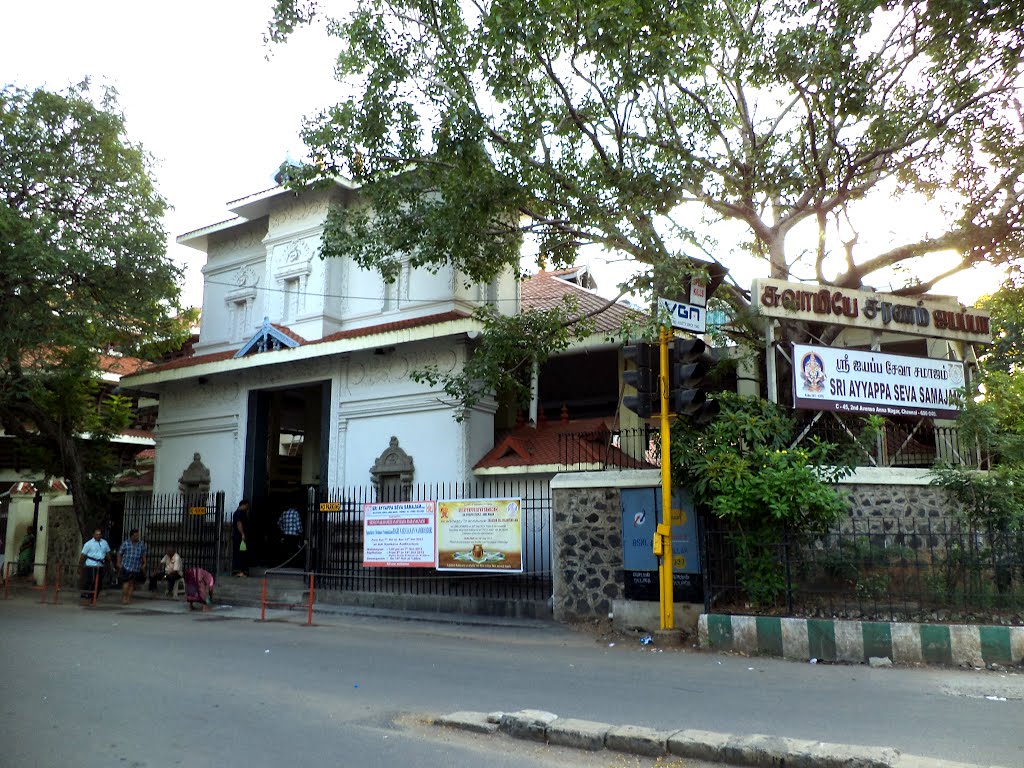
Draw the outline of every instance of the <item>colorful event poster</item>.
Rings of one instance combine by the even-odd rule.
[[[433,567],[435,563],[435,501],[363,504],[363,567]]]
[[[521,499],[476,499],[438,502],[437,533],[437,570],[448,570],[523,572],[523,560]]]

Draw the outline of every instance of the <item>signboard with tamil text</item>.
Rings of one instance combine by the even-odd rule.
[[[825,323],[861,328],[980,343],[991,343],[990,317],[986,311],[964,306],[951,297],[910,297],[860,290],[794,283],[776,279],[765,278],[753,280],[752,295],[753,305],[760,314],[770,317]]]
[[[959,390],[963,388],[965,381],[963,362],[886,354],[839,348],[794,344],[793,348],[794,404],[796,408],[853,413],[872,413],[897,416],[944,418],[956,418],[959,414],[957,403]]]
[[[435,501],[430,501],[363,504],[363,567],[433,567],[435,560]]]
[[[522,573],[523,569],[523,557],[521,499],[474,499],[438,502],[436,569],[443,570],[506,572]]]

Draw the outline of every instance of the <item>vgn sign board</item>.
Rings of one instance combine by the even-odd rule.
[[[364,504],[363,509],[363,567],[415,567],[448,570],[522,573],[523,565],[521,498],[509,499],[480,499]]]
[[[796,408],[853,413],[870,413],[900,416],[943,418],[956,418],[959,414],[957,403],[959,392],[966,384],[963,362],[886,354],[838,348],[793,344],[794,404]]]

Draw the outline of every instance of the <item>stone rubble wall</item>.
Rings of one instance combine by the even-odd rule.
[[[633,471],[631,478],[620,472],[568,473],[552,482],[552,530],[553,610],[556,620],[569,622],[607,619],[615,600],[624,599],[624,581],[620,487],[653,487],[659,484],[659,472],[652,470]],[[843,531],[887,535],[917,529],[919,534],[926,533],[929,525],[940,528],[955,515],[955,509],[941,488],[923,484],[847,484],[840,486],[851,500],[850,517],[840,525]],[[939,540],[920,535],[906,538],[906,546],[936,546]]]

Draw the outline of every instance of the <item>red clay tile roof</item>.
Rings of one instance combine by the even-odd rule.
[[[274,323],[270,323],[271,326],[282,333],[289,338],[295,341],[300,345],[308,343],[307,340],[297,334],[286,326]]]
[[[629,468],[651,468],[646,462],[631,457],[612,444],[613,431],[610,427],[611,420],[602,418],[593,418],[551,423],[542,423],[535,428],[527,425],[516,427],[497,441],[494,447],[475,465],[473,469],[512,468],[525,468],[536,466],[593,464]]]
[[[146,362],[138,358],[127,356],[117,356],[101,354],[98,361],[100,370],[104,372],[124,376],[135,373],[146,366]]]
[[[577,270],[559,270],[554,272],[543,271],[523,281],[521,288],[522,304],[525,309],[548,309],[558,306],[565,296],[574,296],[582,313],[590,313],[608,306],[608,300],[587,289],[568,281],[558,278],[559,274],[574,274]],[[636,311],[622,304],[615,303],[593,318],[596,324],[595,332],[610,333],[620,328],[625,320],[640,315]]]
[[[468,313],[457,311],[450,311],[427,316],[338,332],[328,335],[317,341],[309,342],[313,344],[344,339],[348,339],[395,331],[464,319],[471,317]]]
[[[339,340],[356,338],[436,324],[469,318],[470,314],[460,311],[451,311],[432,315],[337,332],[316,340],[308,341],[284,325],[272,324],[274,328],[292,338],[301,346],[309,346]],[[236,350],[177,358],[166,362],[158,363],[143,369],[146,374],[184,368],[232,359],[238,350]]]

